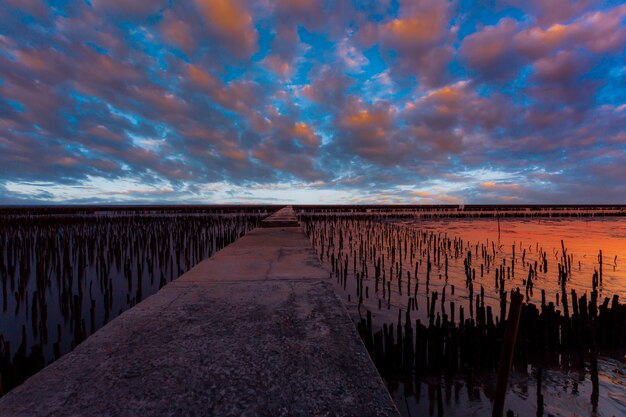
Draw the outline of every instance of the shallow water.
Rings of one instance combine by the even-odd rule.
[[[0,383],[0,396],[46,365],[69,351],[91,334],[123,312],[149,296],[196,264],[258,225],[267,214],[266,210],[238,208],[233,210],[211,209],[189,212],[180,208],[146,213],[111,211],[88,214],[81,213],[43,214],[37,211],[23,214],[0,214]]]
[[[471,314],[474,298],[484,290],[484,304],[492,308],[497,320],[500,298],[495,278],[496,268],[506,273],[505,286],[507,291],[520,287],[526,302],[541,305],[543,289],[547,303],[554,302],[558,311],[562,309],[562,290],[559,280],[559,263],[564,264],[563,246],[569,266],[566,283],[566,295],[574,288],[579,297],[593,290],[592,275],[600,269],[599,251],[602,250],[602,279],[597,288],[599,304],[606,297],[619,296],[622,304],[626,298],[626,217],[597,217],[447,218],[442,215],[431,217],[406,213],[395,219],[392,212],[385,216],[363,216],[357,221],[348,213],[309,218],[309,235],[324,265],[332,270],[333,259],[340,267],[335,269],[335,284],[355,322],[359,322],[370,310],[374,332],[385,324],[397,323],[399,312],[403,318],[412,297],[417,303],[417,309],[411,311],[411,316],[427,324],[429,317],[428,311],[434,292],[439,293],[434,312],[438,315],[450,314],[450,302],[455,302],[457,314],[460,306],[464,307],[466,319]],[[598,361],[599,393],[597,408],[591,402],[592,384],[588,369],[571,369],[567,363],[543,370],[544,415],[567,416],[626,416],[626,351],[604,352]],[[494,373],[484,372],[469,379],[464,375],[418,377],[415,383],[399,382],[396,376],[386,375],[385,380],[402,414],[406,416],[438,415],[437,392],[442,391],[443,416],[491,415]],[[512,371],[505,407],[522,416],[536,415],[536,367]],[[474,272],[472,299],[468,288],[465,263],[469,261]],[[386,286],[374,277],[379,257],[384,265],[382,274],[386,275]],[[530,269],[533,270],[532,288],[525,292]],[[359,292],[356,276],[361,276],[365,294]],[[426,273],[428,260],[432,263],[431,272]],[[437,259],[437,248],[445,248]]]
[[[347,250],[339,250],[338,230],[342,228],[352,235],[355,243],[366,241],[367,250],[376,247],[376,256],[382,257],[388,282],[391,275],[390,293],[380,285],[377,292],[373,271],[377,260],[364,256],[368,276],[363,280],[368,292],[361,305],[383,321],[395,320],[398,308],[405,310],[410,296],[416,299],[418,308],[414,315],[423,321],[427,320],[427,307],[433,292],[437,292],[441,301],[444,290],[446,304],[437,303],[435,313],[449,312],[449,302],[455,302],[457,308],[464,305],[467,314],[471,311],[464,264],[466,254],[472,251],[473,261],[472,267],[476,273],[473,285],[474,297],[484,290],[485,304],[493,308],[495,314],[499,308],[499,289],[495,284],[495,271],[502,264],[505,271],[515,265],[505,281],[506,290],[519,288],[524,292],[530,268],[534,271],[533,287],[528,293],[526,301],[539,305],[542,300],[541,290],[545,290],[547,302],[553,302],[561,309],[561,289],[558,278],[558,265],[561,261],[563,240],[567,256],[572,256],[571,268],[566,284],[567,291],[576,290],[579,297],[592,291],[592,275],[600,266],[598,256],[601,249],[603,256],[602,280],[598,286],[598,297],[600,304],[604,297],[619,296],[622,303],[626,298],[626,218],[595,218],[582,219],[560,218],[502,219],[499,232],[497,219],[419,219],[377,223],[336,223],[333,230],[331,254],[348,257],[348,278],[345,291],[351,302],[357,300],[355,274],[361,270],[361,257],[357,256],[357,271],[353,269],[354,254]],[[409,250],[401,253],[403,265],[398,263],[399,255],[392,263],[389,248],[402,246],[407,238],[409,243],[431,235],[444,239],[457,240],[462,248],[457,256],[450,252],[448,256],[448,275],[446,279],[444,256],[437,262],[433,257],[430,279],[426,280],[426,256],[418,253],[416,242],[412,261]],[[482,246],[491,257],[490,267],[481,258]],[[328,267],[330,255],[320,254]],[[319,224],[323,228],[330,236],[331,226]],[[542,270],[543,253],[546,259],[547,271]],[[319,253],[321,249],[319,242],[313,242]],[[417,281],[415,274],[415,263],[418,267]],[[368,234],[373,229],[379,236]],[[400,269],[401,279],[396,278]],[[513,260],[513,244],[516,252]],[[384,240],[383,235],[390,239]]]
[[[591,218],[522,218],[518,219],[504,218],[500,220],[491,218],[424,220],[406,221],[400,222],[408,227],[460,237],[471,245],[483,243],[489,246],[494,242],[496,247],[496,263],[504,258],[511,259],[514,245],[518,259],[526,249],[526,262],[540,261],[540,250],[547,252],[549,265],[548,272],[538,271],[540,279],[535,288],[545,289],[548,294],[553,295],[560,290],[558,283],[558,269],[554,266],[559,260],[562,250],[561,240],[568,254],[573,255],[571,274],[568,281],[568,287],[574,288],[581,294],[585,291],[591,292],[591,275],[600,268],[598,255],[601,249],[603,257],[603,281],[598,289],[600,297],[616,294],[626,299],[626,217],[596,217]],[[516,282],[521,286],[521,280],[527,276],[518,273]],[[533,302],[541,301],[539,297],[535,296]]]
[[[489,245],[495,241],[497,265],[503,259],[512,259],[514,244],[518,256],[526,248],[526,262],[541,261],[540,251],[549,253],[551,264],[558,263],[563,244],[568,254],[573,256],[573,265],[567,286],[577,290],[579,295],[592,292],[592,274],[600,269],[599,251],[602,250],[603,281],[598,287],[599,298],[616,294],[623,300],[626,296],[626,218],[608,218],[596,217],[577,219],[566,218],[476,219],[463,219],[419,220],[402,222],[405,226],[455,236],[467,241],[469,246],[482,243]],[[600,388],[598,408],[594,409],[591,403],[592,385],[588,370],[543,370],[544,414],[558,416],[626,416],[626,355],[617,354],[618,360],[607,357],[601,358],[598,363]],[[512,409],[521,416],[536,415],[536,369],[532,368],[529,372],[516,371],[511,374],[505,409]],[[479,416],[490,415],[492,404],[483,387],[488,386],[489,374],[486,381],[480,381],[476,392],[444,407],[446,416]],[[547,272],[540,272],[530,302],[537,304],[541,303],[540,290],[544,289],[554,299],[560,290],[558,279],[558,269],[549,267]],[[398,404],[405,403],[414,404],[405,410],[404,415],[428,415],[432,405],[428,400],[427,390],[422,390],[422,397],[410,396],[405,400],[404,386],[394,393]],[[519,274],[510,282],[523,288],[524,274]],[[462,388],[467,395],[468,391],[466,384]]]
[[[626,415],[626,365],[622,362],[606,358],[598,362],[600,387],[598,405],[595,411],[591,401],[592,389],[588,369],[567,371],[543,369],[542,374],[543,415],[552,415],[556,417],[590,416],[605,417],[617,417]],[[491,415],[493,398],[492,375],[488,374],[470,376],[466,374],[448,378],[421,378],[416,381],[399,381],[387,379],[386,384],[403,416],[435,416],[439,413],[437,397],[438,385],[441,385],[443,415],[455,417],[475,416],[479,417]],[[525,371],[515,370],[511,373],[504,410],[513,410],[519,416],[537,416],[537,368],[531,368]]]

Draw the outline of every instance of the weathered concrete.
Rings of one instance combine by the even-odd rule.
[[[123,314],[98,331],[75,349],[0,399],[0,416],[53,416],[94,415],[130,416],[142,415],[159,416],[181,415],[250,416],[326,415],[383,416],[397,415],[397,411],[340,300],[335,293],[309,242],[300,227],[272,227],[256,229],[168,285],[156,294]],[[291,221],[295,218],[288,210],[280,212],[281,221]]]
[[[300,226],[291,207],[286,207],[281,209],[272,215],[262,221],[261,227],[295,227]]]

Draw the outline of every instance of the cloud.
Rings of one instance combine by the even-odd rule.
[[[257,49],[258,34],[253,24],[251,15],[247,9],[244,2],[240,0],[194,0],[194,4],[206,23],[208,30],[217,36],[219,40],[225,43],[230,49],[233,54],[242,58],[246,58]]]
[[[338,43],[337,48],[337,54],[339,58],[349,70],[354,71],[361,71],[361,68],[369,64],[368,60],[358,48],[354,46],[348,37],[345,37]]]
[[[346,154],[357,156],[369,161],[385,165],[396,164],[407,156],[405,147],[410,146],[407,142],[394,135],[393,121],[395,116],[394,111],[390,103],[382,101],[372,105],[356,101],[351,101],[345,106],[336,123],[336,141]]]
[[[318,135],[314,133],[310,126],[303,122],[296,122],[292,128],[291,133],[298,141],[302,146],[315,147],[319,147],[321,143],[321,139]]]
[[[626,193],[621,166],[625,166],[626,86],[624,62],[626,43],[626,6],[588,0],[547,2],[507,0],[476,9],[457,2],[420,0],[346,2],[330,0],[231,1],[59,2],[7,1],[0,10],[0,191],[5,201],[191,201],[291,200],[295,198],[352,202],[531,202],[620,201]]]
[[[36,0],[5,0],[6,5],[15,8],[15,9],[26,13],[39,19],[44,19],[48,17],[49,13],[48,9],[42,1]]]
[[[229,110],[236,111],[244,115],[250,113],[250,107],[259,103],[258,98],[262,96],[261,89],[256,83],[249,81],[233,81],[228,84],[224,84],[223,81],[216,77],[200,66],[193,64],[186,64],[186,77],[190,85],[190,94],[194,94],[194,91],[200,91],[208,96],[216,103]]]
[[[167,41],[176,45],[188,54],[193,52],[197,45],[191,28],[188,23],[171,12],[168,11],[165,15],[161,24],[160,29],[164,37]]]
[[[416,197],[413,202],[421,204],[457,204],[462,203],[462,199],[458,197],[452,196],[448,196],[444,194],[440,194],[426,191],[410,191],[409,194]]]
[[[332,68],[328,66],[323,66],[317,74],[311,76],[312,80],[308,85],[303,86],[302,91],[304,96],[317,103],[332,107],[337,106],[342,104],[346,98],[347,93],[346,91],[354,82],[337,68]]]
[[[569,82],[575,80],[579,74],[586,72],[589,65],[589,61],[587,57],[583,55],[579,55],[569,51],[559,51],[554,56],[542,58],[538,60],[533,64],[535,77],[541,81],[550,82]]]
[[[535,17],[540,25],[548,25],[553,23],[566,21],[578,15],[587,10],[591,7],[600,3],[596,0],[552,0],[548,1],[544,0],[513,0],[509,2]]]
[[[96,11],[100,13],[106,13],[111,15],[118,19],[144,19],[151,15],[152,15],[165,8],[167,4],[167,0],[142,0],[141,2],[137,2],[121,0],[92,0],[91,3]]]
[[[488,78],[509,78],[517,74],[522,67],[536,60],[548,57],[557,52],[567,51],[572,52],[580,48],[594,54],[620,53],[626,46],[626,28],[623,23],[623,19],[626,14],[626,6],[617,6],[610,10],[589,12],[579,17],[570,23],[555,23],[545,28],[539,25],[533,25],[526,27],[521,23],[509,18],[503,18],[495,26],[488,26],[464,39],[459,50],[460,57],[470,67]]]
[[[482,30],[465,37],[459,50],[459,56],[469,67],[478,71],[484,76],[490,78],[501,78],[511,76],[515,71],[519,70],[520,58],[513,46],[513,39],[518,30],[518,22],[508,18],[503,18],[494,26],[487,26]]]
[[[483,188],[491,190],[497,190],[516,191],[520,189],[521,187],[517,184],[498,183],[491,181],[487,181],[480,184]]]
[[[399,17],[378,25],[377,39],[384,48],[395,56],[392,68],[398,71],[416,75],[425,85],[435,85],[443,81],[447,64],[452,60],[453,50],[450,44],[455,35],[449,28],[451,1],[426,0],[418,2],[401,1]]]

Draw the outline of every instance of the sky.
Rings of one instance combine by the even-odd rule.
[[[626,203],[626,5],[621,1],[571,0],[381,0],[0,0],[0,204],[35,204],[160,203],[167,204],[272,203],[333,204],[390,203],[423,204]]]

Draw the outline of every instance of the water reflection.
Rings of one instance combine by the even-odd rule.
[[[593,389],[589,376],[589,367],[565,372],[558,370],[531,367],[527,370],[516,370],[512,373],[504,410],[511,410],[518,416],[545,415],[561,416],[584,415],[606,417],[626,415],[626,368],[623,363],[610,359],[599,360],[600,400],[604,407],[595,411],[590,401]],[[493,398],[493,384],[490,374],[475,375],[465,374],[449,378],[443,377],[439,378],[435,377],[412,379],[397,379],[387,378],[387,386],[402,414],[408,416],[432,416],[441,415],[456,417],[491,415],[491,402]]]
[[[608,392],[624,390],[623,382],[602,386],[603,373],[599,364],[611,357],[617,358],[622,376],[626,335],[626,273],[619,260],[626,258],[626,218],[617,216],[624,211],[607,211],[553,209],[543,218],[541,212],[520,210],[497,213],[484,210],[469,212],[410,209],[354,209],[315,208],[299,211],[307,232],[322,261],[331,271],[373,359],[390,385],[391,391],[406,390],[396,400],[404,415],[439,414],[466,415],[467,404],[453,402],[445,409],[446,390],[457,386],[441,384],[441,379],[458,382],[458,375],[463,375],[469,403],[478,403],[476,415],[488,415],[491,410],[491,385],[498,365],[507,309],[512,291],[522,293],[525,301],[515,353],[515,368],[526,373],[544,367],[545,391],[532,398],[528,387],[537,386],[537,381],[520,385],[514,396],[521,403],[505,404],[520,415],[528,415],[529,403],[538,408],[542,398],[544,411],[561,407],[578,414],[608,415],[622,406]],[[581,380],[571,385],[572,390],[585,393],[584,399],[570,404],[563,398],[550,394],[560,376],[586,369]],[[412,398],[418,399],[428,392],[428,409],[410,406]],[[413,387],[393,384],[408,377],[419,382]]]

